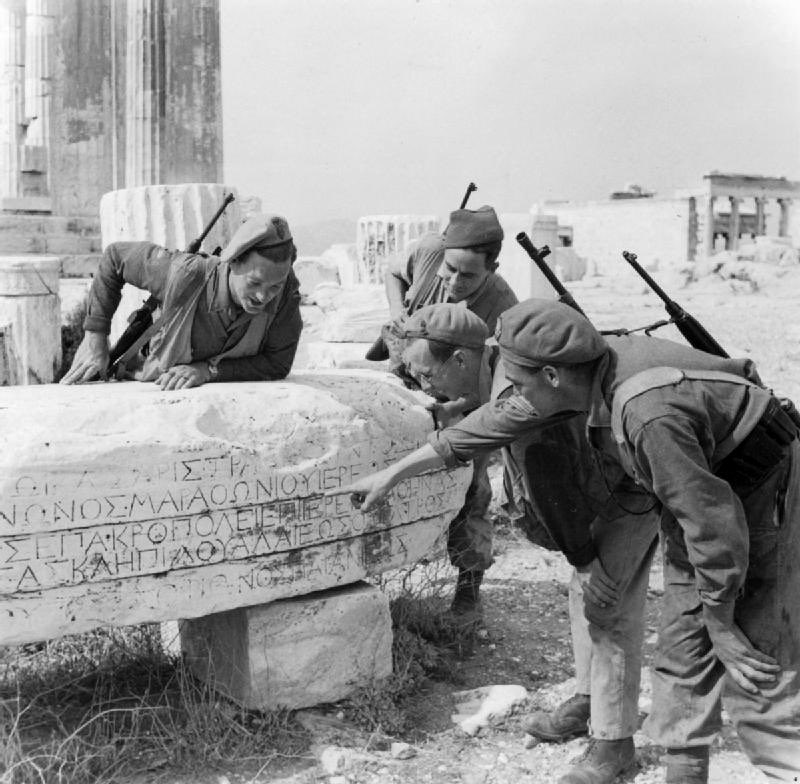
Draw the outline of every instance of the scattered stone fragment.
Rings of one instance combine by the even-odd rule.
[[[456,693],[453,695],[457,704],[458,713],[451,715],[452,721],[460,726],[462,730],[471,736],[476,735],[482,727],[486,727],[491,723],[499,723],[510,714],[515,706],[525,701],[528,697],[527,691],[522,685],[495,685]]]
[[[534,747],[538,745],[538,739],[534,736],[530,735],[526,735],[524,742],[524,748],[529,749]]]
[[[320,753],[320,765],[328,775],[338,774],[347,770],[352,766],[353,760],[353,752],[349,749],[333,746],[328,746]]]
[[[417,753],[416,749],[408,743],[400,742],[394,742],[391,746],[391,756],[395,759],[403,760],[415,757]]]

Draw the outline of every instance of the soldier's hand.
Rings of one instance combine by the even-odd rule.
[[[372,511],[382,503],[395,484],[390,475],[388,468],[358,480],[346,486],[324,493],[325,497],[331,497],[337,495],[350,494],[353,507],[365,513]]]
[[[619,593],[618,584],[608,575],[599,559],[595,558],[588,567],[589,579],[582,585],[585,599],[593,604],[603,608],[616,605],[619,600]]]
[[[159,376],[154,382],[160,386],[162,390],[174,390],[185,389],[202,385],[210,380],[210,373],[207,362],[199,362],[185,365],[177,365],[173,366]]]
[[[463,411],[464,397],[456,401],[441,402],[433,400],[425,404],[425,408],[433,415],[437,430],[442,430],[455,424],[464,418]]]
[[[107,380],[107,370],[109,362],[109,337],[103,333],[87,331],[84,336],[77,350],[70,369],[60,381],[61,384],[79,384],[98,379]]]
[[[757,650],[750,642],[738,626],[719,617],[719,613],[714,612],[715,608],[704,605],[703,617],[716,655],[723,664],[731,678],[744,690],[754,694],[758,693],[760,688],[772,686],[776,683],[780,666],[773,658]]]

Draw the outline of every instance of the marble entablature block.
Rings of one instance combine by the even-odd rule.
[[[324,497],[324,493],[385,466],[424,443],[433,423],[412,394],[384,374],[368,371],[301,373],[281,382],[208,385],[190,390],[163,392],[154,385],[132,382],[63,387],[54,385],[0,388],[0,428],[5,440],[0,469],[0,645],[52,638],[109,624],[119,625],[198,617],[347,584],[438,552],[449,520],[461,506],[472,468],[439,470],[399,483],[386,506],[366,515],[353,509],[348,496]]]

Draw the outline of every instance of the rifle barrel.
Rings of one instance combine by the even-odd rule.
[[[199,237],[189,244],[188,252],[197,252],[201,247],[203,242],[227,207],[235,198],[234,193],[229,193],[225,198],[222,203],[203,230]]]
[[[627,251],[623,251],[622,256],[644,280],[648,285],[662,300],[665,304],[670,305],[675,303],[671,299],[642,266],[637,262],[637,254]]]
[[[470,182],[467,188],[464,196],[461,201],[459,209],[464,209],[470,197],[471,193],[477,190],[477,186],[474,182]]]
[[[555,274],[544,261],[545,257],[551,253],[550,248],[546,245],[539,249],[536,248],[526,233],[523,231],[516,234],[516,240],[523,248],[529,256],[537,265],[539,269],[559,295],[563,295],[568,292],[564,286]]]

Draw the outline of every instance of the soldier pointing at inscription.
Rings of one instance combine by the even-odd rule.
[[[744,749],[753,763],[774,780],[794,781],[800,773],[800,603],[800,448],[796,421],[760,382],[749,360],[724,359],[665,340],[632,336],[602,338],[585,317],[564,304],[532,299],[504,313],[497,330],[505,370],[519,400],[542,418],[574,411],[588,412],[588,439],[601,455],[616,459],[624,471],[660,501],[665,587],[654,679],[653,709],[645,729],[667,749],[667,783],[706,784],[710,745],[720,726],[723,693]],[[504,410],[489,404],[390,468],[351,485],[365,509],[373,506],[400,479],[466,456],[461,449],[498,425]],[[570,781],[597,784],[610,781],[595,764]],[[595,347],[594,357],[573,365],[567,359],[583,346]]]
[[[84,327],[86,332],[63,384],[83,383],[105,376],[109,361],[109,330],[125,282],[146,290],[161,303],[161,317],[157,319],[146,357],[138,354],[126,362],[128,373],[138,380],[155,382],[164,390],[194,387],[213,381],[245,381],[283,379],[291,369],[302,328],[299,285],[291,267],[297,253],[287,221],[278,215],[255,215],[241,225],[219,257],[172,251],[149,242],[118,242],[107,246],[92,284]]]
[[[476,315],[456,305],[441,304],[424,307],[407,319],[402,334],[407,344],[403,357],[407,371],[426,392],[440,400],[477,396],[482,404],[498,397],[507,421],[504,427],[480,434],[474,441],[474,477],[463,508],[450,525],[447,550],[456,567],[482,559],[491,564],[491,539],[480,536],[482,519],[487,516],[490,491],[481,492],[489,445],[503,446],[507,494],[512,499],[512,515],[533,542],[563,552],[575,569],[568,594],[576,672],[576,693],[549,715],[539,712],[526,719],[525,730],[541,739],[558,742],[591,732],[611,751],[606,769],[609,780],[633,758],[632,736],[638,726],[638,701],[644,625],[643,618],[649,568],[656,543],[657,521],[652,496],[627,479],[617,466],[605,465],[602,473],[585,438],[586,415],[568,411],[552,419],[540,417],[514,395],[495,346],[484,346],[487,329]],[[591,360],[600,349],[599,345],[580,346],[569,355],[570,361]],[[618,485],[613,494],[608,490],[608,480]],[[583,605],[594,622],[591,629]]]

